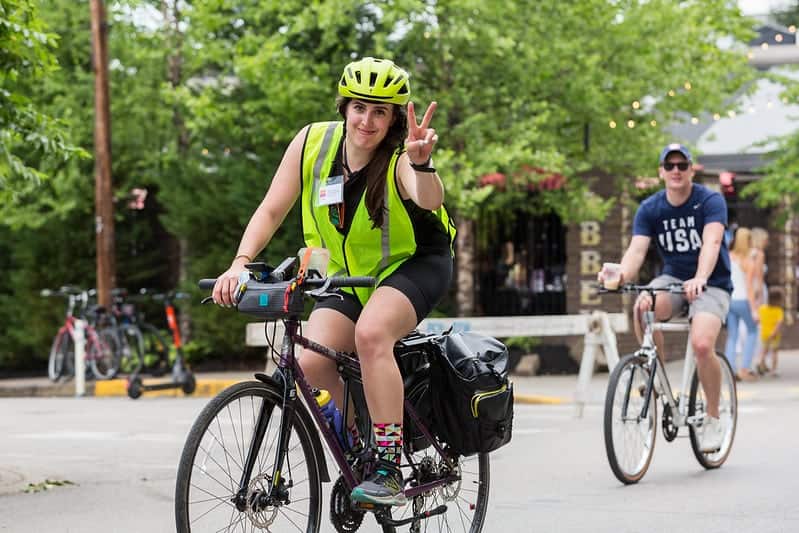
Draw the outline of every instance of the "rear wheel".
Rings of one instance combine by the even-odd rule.
[[[306,425],[306,418],[295,415],[280,478],[276,488],[272,476],[282,417],[282,392],[276,387],[257,382],[242,382],[225,389],[206,406],[195,422],[187,438],[182,454],[178,471],[175,498],[177,533],[232,531],[285,531],[318,532],[320,525],[322,500],[319,468],[312,439],[318,438],[315,427]],[[268,417],[268,423],[251,476],[243,492],[238,489],[258,417],[262,413]],[[298,401],[297,409],[304,408]]]
[[[718,451],[709,453],[700,451],[702,430],[693,424],[689,426],[690,439],[693,452],[699,463],[706,469],[712,469],[720,467],[726,460],[731,450],[737,426],[737,394],[734,376],[727,358],[720,354],[716,354],[721,368],[721,385],[719,403],[719,416],[724,432],[722,444]],[[692,381],[688,409],[689,417],[696,419],[703,419],[705,415],[706,399],[702,386],[695,371]]]
[[[450,464],[438,453],[435,447],[431,446],[424,450],[411,454],[412,461],[404,461],[401,468],[406,481],[406,491],[423,483],[443,478],[451,478],[450,483],[413,497],[408,497],[408,505],[392,508],[392,519],[401,520],[429,511],[446,504],[447,509],[445,513],[411,523],[410,532],[431,531],[470,533],[478,533],[482,531],[486,516],[490,484],[490,469],[489,454],[478,454],[467,457],[459,457]],[[394,533],[396,528],[384,524],[383,533]]]
[[[652,392],[646,416],[642,416],[645,392],[650,373],[646,365],[647,358],[633,354],[622,359],[611,373],[606,394],[604,417],[604,433],[606,452],[613,474],[624,484],[635,484],[645,475],[652,458],[655,442],[657,422],[657,403]]]
[[[144,367],[144,371],[149,373],[156,377],[161,376],[168,372],[170,368],[169,359],[169,345],[158,329],[150,324],[140,324],[143,346],[142,355],[142,359]]]
[[[117,330],[120,336],[119,351],[119,368],[122,373],[131,374],[141,371],[143,364],[143,353],[144,343],[141,331],[138,326],[131,324],[125,324],[118,327]]]

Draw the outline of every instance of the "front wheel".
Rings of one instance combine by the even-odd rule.
[[[272,475],[283,413],[282,391],[276,387],[258,382],[242,382],[225,389],[205,407],[190,430],[182,454],[177,475],[175,499],[177,533],[232,531],[299,531],[309,533],[319,531],[322,505],[319,464],[314,453],[313,439],[318,437],[313,426],[306,425],[304,418],[295,413],[279,483],[275,484]],[[267,416],[267,425],[252,472],[243,489],[239,487],[259,416]],[[297,401],[297,409],[304,408]]]
[[[57,334],[53,342],[50,353],[48,365],[48,377],[53,382],[58,381],[61,377],[70,378],[74,373],[74,342],[69,332],[65,329]]]
[[[716,355],[721,368],[721,384],[719,402],[719,416],[724,432],[721,447],[715,452],[702,452],[700,448],[702,431],[693,424],[689,426],[690,439],[693,452],[699,463],[706,469],[714,469],[720,467],[726,460],[731,450],[737,427],[737,396],[735,380],[731,367],[726,357],[717,353]],[[688,411],[688,415],[695,420],[705,419],[706,397],[696,371],[691,384]]]
[[[617,479],[625,484],[637,483],[645,474],[652,459],[655,442],[657,422],[657,405],[653,392],[650,396],[647,414],[643,414],[646,387],[650,376],[645,357],[633,354],[625,357],[616,366],[610,376],[606,395],[604,415],[604,435],[606,451],[610,466]]]

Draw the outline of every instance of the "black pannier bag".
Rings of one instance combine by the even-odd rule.
[[[460,332],[441,335],[433,341],[439,348],[437,355],[430,368],[432,386],[430,391],[434,418],[433,427],[440,438],[449,445],[452,450],[461,455],[492,452],[511,441],[513,412],[513,387],[508,378],[508,351],[504,344],[494,338],[470,332]]]
[[[403,380],[405,395],[405,399],[409,401],[421,422],[431,431],[432,407],[430,400],[430,360],[438,349],[430,343],[431,336],[423,335],[415,332],[397,342],[394,351]],[[404,447],[411,452],[420,451],[430,446],[430,442],[420,430],[406,409],[404,410],[403,431]]]

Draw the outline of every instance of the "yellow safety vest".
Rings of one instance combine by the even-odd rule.
[[[309,126],[302,154],[302,226],[306,246],[327,248],[330,252],[329,275],[374,276],[380,283],[416,252],[416,242],[412,222],[404,205],[396,184],[396,164],[401,151],[395,152],[390,160],[385,184],[386,190],[384,205],[386,209],[382,227],[373,229],[363,194],[358,204],[348,233],[343,236],[329,219],[329,205],[318,205],[319,191],[329,177],[343,132],[343,121],[314,123]],[[450,243],[454,242],[454,228],[444,206],[435,211],[444,226],[450,234]],[[354,292],[363,306],[374,289],[356,288]]]

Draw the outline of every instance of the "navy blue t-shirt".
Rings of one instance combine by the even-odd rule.
[[[660,255],[664,263],[663,274],[668,274],[684,281],[695,277],[701,248],[704,226],[709,223],[718,222],[727,227],[727,209],[726,202],[720,194],[698,184],[693,184],[690,198],[681,206],[673,206],[668,202],[665,190],[661,190],[644,200],[636,213],[633,226],[633,235],[647,236],[655,240]],[[732,292],[732,285],[730,271],[730,260],[727,245],[722,238],[719,258],[708,282],[709,286],[717,287]]]

